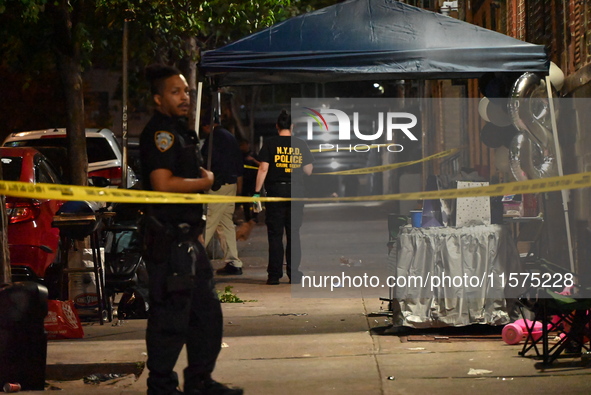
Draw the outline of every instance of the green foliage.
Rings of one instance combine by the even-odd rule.
[[[218,296],[219,299],[221,303],[238,303],[255,302],[258,300],[243,300],[236,295],[231,291],[233,287],[234,286],[226,286],[223,292],[218,290],[217,292]]]
[[[199,54],[187,46],[187,39],[194,36],[197,40],[197,47],[202,51],[216,48],[301,13],[332,4],[337,0],[269,0],[239,1],[217,0],[177,0],[173,1],[151,0],[0,0],[0,51],[3,55],[0,59],[0,69],[20,76],[23,89],[41,80],[38,76],[54,74],[57,67],[56,53],[74,52],[81,69],[97,68],[115,70],[122,70],[122,34],[124,21],[128,19],[129,43],[129,95],[131,108],[146,106],[142,101],[148,96],[143,78],[143,69],[148,64],[156,62],[179,64],[181,60],[198,61]],[[63,105],[63,100],[57,100],[57,95],[52,102]],[[31,108],[31,105],[23,103],[23,108]],[[57,80],[54,89],[61,89]],[[59,93],[61,99],[67,93]]]
[[[156,61],[176,62],[191,55],[185,44],[187,37],[197,37],[200,50],[213,49],[303,12],[334,4],[338,0],[273,0],[243,1],[211,0],[207,1],[189,0],[162,1],[157,0],[0,0],[0,24],[4,27],[0,33],[0,50],[9,56],[3,59],[4,64],[11,64],[17,69],[21,70],[25,59],[30,63],[52,67],[53,58],[48,63],[47,54],[53,50],[55,45],[63,45],[64,37],[56,37],[55,27],[60,21],[55,20],[68,13],[72,20],[69,38],[81,49],[82,63],[86,66],[94,64],[100,67],[119,69],[121,58],[121,36],[124,20],[129,20],[130,61],[143,65]],[[43,62],[37,62],[36,58],[43,58]]]

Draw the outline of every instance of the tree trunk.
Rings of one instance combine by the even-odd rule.
[[[248,141],[253,145],[255,132],[254,130],[255,112],[260,93],[260,86],[253,86],[251,87],[240,87],[236,89],[231,97],[231,107],[233,116],[240,134],[240,137]],[[241,121],[239,107],[242,105],[246,106],[248,110],[248,125],[246,125]]]
[[[77,185],[87,185],[88,177],[88,160],[86,147],[84,106],[83,89],[80,63],[76,58],[60,54],[58,56],[60,76],[62,81],[66,99],[67,113],[67,122],[66,126],[68,143],[68,149],[71,179],[72,184]]]
[[[9,254],[7,237],[7,228],[8,222],[4,195],[0,195],[0,286],[3,284],[8,284],[12,283],[11,276],[10,255]],[[2,167],[0,163],[0,180],[3,180]]]
[[[66,100],[67,119],[66,123],[67,141],[71,180],[72,185],[88,185],[88,162],[86,146],[84,103],[81,57],[82,34],[81,25],[84,14],[84,1],[80,0],[71,4],[66,0],[55,1],[49,11],[54,13],[54,42],[57,64]]]
[[[10,259],[7,240],[7,226],[8,222],[5,204],[5,196],[0,194],[0,206],[1,204],[0,213],[0,285],[5,284],[11,284],[11,272]],[[0,180],[1,178],[1,166],[0,169]]]

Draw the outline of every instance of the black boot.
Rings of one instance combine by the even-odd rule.
[[[232,388],[227,386],[212,379],[207,379],[198,383],[196,387],[191,389],[185,388],[185,395],[243,395],[243,389],[239,388]]]

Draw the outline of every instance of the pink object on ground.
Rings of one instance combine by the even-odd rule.
[[[523,338],[527,335],[527,327],[532,327],[532,321],[520,319],[521,320],[517,320],[513,323],[505,325],[502,331],[502,338],[505,343],[512,345],[519,344]],[[533,340],[538,340],[542,335],[542,324],[539,322],[535,322],[532,332],[532,336]]]

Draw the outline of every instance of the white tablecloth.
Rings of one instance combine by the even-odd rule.
[[[389,262],[391,274],[397,278],[397,285],[393,287],[392,294],[398,300],[400,307],[400,315],[394,319],[394,324],[420,328],[479,324],[502,325],[510,322],[509,313],[513,308],[511,299],[517,296],[520,290],[508,288],[502,284],[502,275],[506,279],[508,274],[521,272],[518,252],[508,227],[500,225],[482,225],[465,227],[402,228],[396,242],[396,248],[392,249]]]

